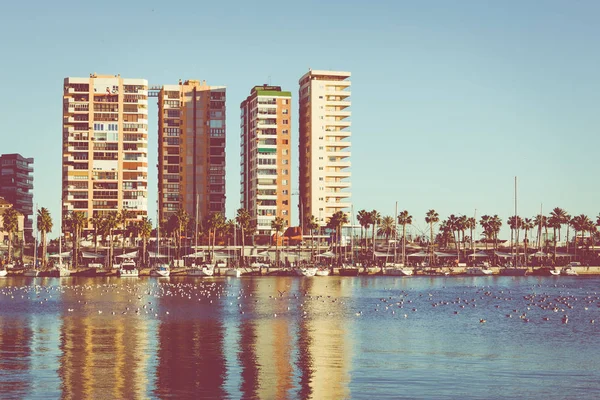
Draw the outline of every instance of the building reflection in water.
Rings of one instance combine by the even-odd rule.
[[[62,325],[60,331],[60,348],[62,353],[58,373],[62,382],[62,397],[66,399],[97,398],[108,398],[119,399],[147,397],[150,371],[148,371],[149,343],[146,314],[136,315],[132,310],[126,317],[120,314],[128,306],[135,307],[135,303],[131,303],[132,293],[122,288],[110,290],[110,294],[105,294],[100,290],[66,290],[63,295]],[[77,305],[81,308],[71,313],[68,308]],[[119,310],[118,315],[112,315],[111,310]],[[103,294],[111,299],[102,298]],[[97,313],[104,308],[103,314]]]
[[[12,316],[0,315],[0,364],[1,390],[0,397],[11,398],[25,398],[31,387],[31,382],[28,375],[31,365],[31,343],[33,334],[27,316]]]
[[[211,398],[218,399],[227,397],[224,388],[226,368],[223,344],[224,329],[223,324],[223,307],[218,303],[216,295],[209,297],[192,292],[192,298],[181,296],[162,296],[159,301],[159,311],[171,310],[172,316],[164,319],[158,327],[159,348],[157,353],[158,361],[156,373],[156,384],[155,395],[162,398],[169,397],[177,398],[195,396],[199,398]]]

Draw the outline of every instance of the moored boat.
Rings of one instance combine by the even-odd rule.
[[[329,276],[331,272],[329,268],[325,267],[318,267],[315,275],[318,276]]]
[[[5,269],[1,269],[0,272],[0,277],[4,277],[7,276],[7,270]]]
[[[384,275],[395,276],[412,276],[413,274],[413,270],[404,266],[403,264],[388,264],[384,269]]]
[[[229,268],[225,271],[225,275],[228,276],[233,277],[237,277],[237,278],[241,277],[241,270],[238,268]]]
[[[194,264],[188,269],[187,270],[187,276],[196,277],[209,277],[214,275],[214,268],[210,266],[206,265],[197,266]]]
[[[318,268],[314,267],[299,267],[295,269],[296,274],[299,276],[312,277],[316,275]]]
[[[484,267],[471,267],[466,269],[465,273],[468,275],[481,276],[488,276],[493,274],[493,272],[491,269]]]
[[[40,271],[38,269],[32,268],[30,269],[28,269],[23,272],[23,276],[28,277],[37,277],[40,275]]]
[[[49,272],[49,276],[52,277],[67,277],[71,275],[71,272],[66,265],[59,263],[54,265],[53,270],[52,268]]]
[[[150,272],[150,276],[155,277],[169,277],[170,275],[170,268],[168,264],[157,264]]]
[[[134,261],[131,259],[125,259],[121,264],[120,268],[118,271],[118,275],[121,277],[137,277],[139,276],[139,272]]]
[[[509,267],[505,267],[507,268],[501,268],[500,271],[500,275],[509,276],[526,276],[528,271],[527,268]]]
[[[561,275],[570,276],[578,276],[578,274],[575,270],[575,269],[569,266],[563,268],[560,272]]]
[[[358,267],[342,265],[341,269],[340,267],[338,271],[338,272],[340,276],[358,276],[359,274],[359,269]]]

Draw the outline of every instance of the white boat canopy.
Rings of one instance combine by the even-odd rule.
[[[486,253],[482,251],[475,253],[469,255],[469,257],[480,258],[488,257],[490,256]]]

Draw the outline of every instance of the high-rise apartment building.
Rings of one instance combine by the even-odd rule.
[[[299,154],[300,166],[299,187],[301,216],[315,216],[321,226],[327,224],[328,218],[338,211],[349,212],[351,206],[349,201],[350,195],[350,153],[349,148],[351,144],[347,139],[351,136],[350,128],[351,124],[347,119],[351,116],[350,105],[350,72],[309,70],[299,81]]]
[[[213,213],[225,213],[225,155],[226,133],[226,88],[222,86],[208,86],[205,81],[188,80],[175,85],[163,85],[158,94],[159,113],[158,118],[158,199],[159,220],[167,220],[181,207],[194,219],[197,215],[199,221]]]
[[[147,215],[148,143],[148,82],[143,79],[128,79],[115,75],[101,75],[91,74],[89,78],[79,78],[69,77],[64,79],[63,110],[62,212],[63,224],[70,211],[82,211],[87,217],[100,216],[111,211],[129,210],[138,220]]]
[[[280,87],[263,85],[254,87],[245,101],[241,102],[241,207],[247,209],[257,224],[257,241],[267,241],[271,234],[271,222],[277,217],[282,217],[290,227],[291,185],[291,93],[282,91]]]
[[[33,241],[33,219],[31,218],[33,214],[33,166],[33,158],[26,158],[18,154],[5,154],[0,156],[0,197],[2,197],[24,216],[24,235],[26,243]]]

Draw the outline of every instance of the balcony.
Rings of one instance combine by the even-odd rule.
[[[351,155],[351,153],[346,151],[341,151],[329,150],[325,153],[327,157],[346,158],[350,157]],[[332,162],[334,161],[329,161]]]
[[[325,195],[326,201],[329,205],[330,200],[328,199],[332,198],[334,199],[337,198],[348,198],[352,195],[351,194],[350,192],[326,192]]]
[[[327,100],[326,103],[326,105],[339,107],[344,107],[344,108],[352,106],[350,101],[334,100]]]
[[[341,171],[326,171],[324,176],[331,177],[344,178],[348,178],[351,176],[351,172]]]
[[[343,181],[327,180],[326,178],[325,183],[325,187],[336,188],[349,188],[351,185],[352,184],[348,181]]]
[[[349,161],[328,161],[327,165],[331,167],[347,168],[351,167],[351,162]],[[328,174],[328,172],[325,173]]]
[[[344,128],[352,126],[351,125],[351,121],[339,120],[337,121],[325,121],[325,125],[326,127],[330,126],[335,127],[340,127]]]

